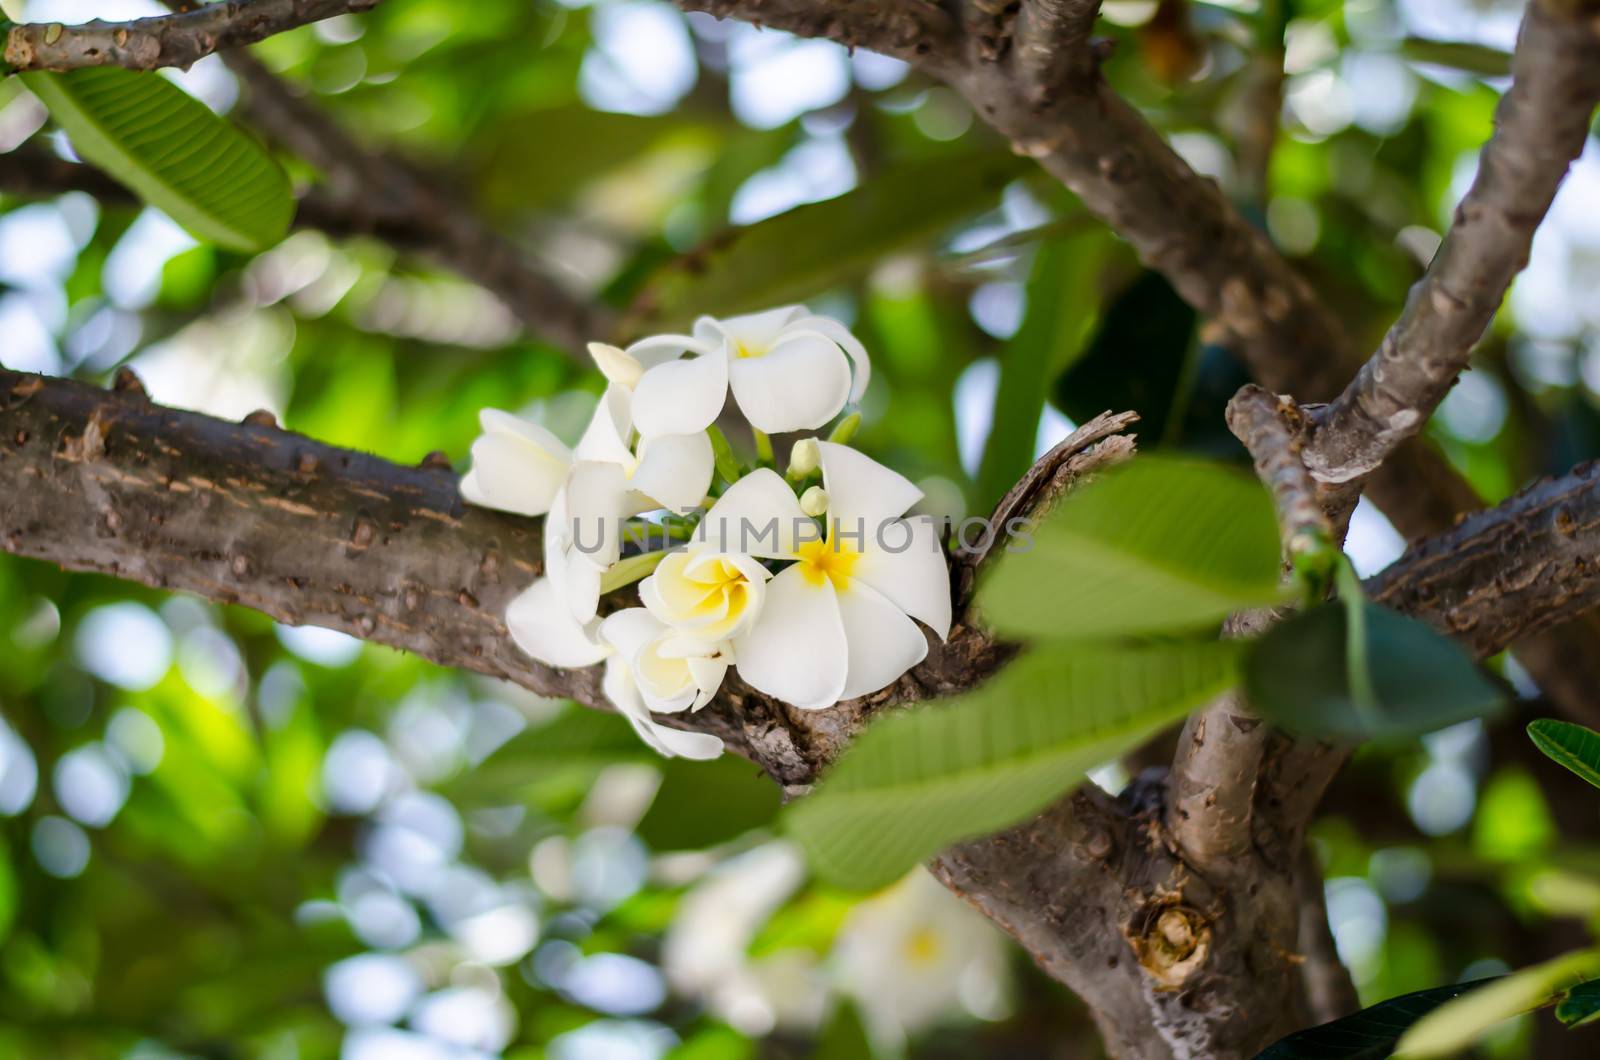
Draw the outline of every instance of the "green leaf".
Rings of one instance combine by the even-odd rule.
[[[597,111],[578,103],[507,115],[487,126],[483,140],[474,145],[470,162],[484,206],[497,213],[526,212],[550,207],[573,197],[607,173],[638,160],[667,137],[688,142],[718,142],[721,133],[709,123],[687,120],[682,116],[643,116]]]
[[[1135,646],[1051,646],[1020,657],[989,683],[955,701],[884,718],[867,729],[812,794],[787,810],[786,824],[824,878],[846,888],[869,889],[893,882],[916,864],[958,840],[995,831],[1033,814],[1082,780],[1088,770],[1111,759],[1230,686],[1235,678],[1236,643],[1219,640]]]
[[[890,171],[837,198],[801,207],[722,235],[671,264],[646,285],[637,302],[632,329],[641,331],[685,326],[699,313],[726,315],[759,310],[811,297],[872,267],[882,257],[931,238],[958,221],[992,205],[1004,185],[1026,170],[1026,165],[1012,154],[991,152],[919,161]]]
[[[43,101],[58,124],[67,132],[78,154],[133,190],[149,204],[162,210],[197,237],[236,250],[260,250],[277,242],[286,232],[295,208],[286,173],[256,141],[158,74],[98,66],[64,73],[31,73],[22,75],[28,88]]]
[[[859,1012],[855,1006],[847,1002],[838,1005],[822,1033],[812,1056],[813,1060],[872,1060],[875,1054]]]
[[[1594,1022],[1600,1018],[1600,979],[1592,979],[1570,988],[1558,1003],[1555,1010],[1556,1017],[1565,1025],[1569,1027],[1583,1026]]]
[[[1529,724],[1527,730],[1529,737],[1544,754],[1596,787],[1600,787],[1600,734],[1583,726],[1553,719],[1538,719]]]
[[[1424,990],[1395,997],[1340,1019],[1292,1034],[1257,1055],[1256,1060],[1381,1060],[1390,1056],[1400,1036],[1418,1020],[1440,1006],[1492,981],[1488,979]]]
[[[1323,605],[1279,623],[1253,644],[1245,661],[1244,687],[1251,706],[1280,726],[1311,737],[1344,740],[1400,740],[1491,713],[1506,704],[1504,688],[1485,675],[1465,649],[1428,626],[1383,607],[1362,603],[1360,626],[1364,633],[1365,667],[1356,654],[1345,652],[1350,634],[1349,610],[1340,603]],[[1352,666],[1363,671],[1371,691],[1359,696],[1351,682]]]
[[[1110,242],[1101,231],[1088,237],[1056,239],[1040,246],[1029,280],[1026,315],[1015,338],[1000,353],[1000,375],[991,418],[992,427],[985,446],[979,474],[979,509],[988,511],[1031,465],[1049,381],[1080,350],[1087,327],[1093,322],[1102,265]],[[1107,408],[1126,409],[1126,404],[1103,405],[1082,418],[1089,418]]]
[[[1032,550],[1006,553],[980,591],[979,602],[987,621],[1002,634],[1027,637],[1096,637],[1189,631],[1205,628],[1240,608],[1282,601],[1279,540],[1270,497],[1253,477],[1226,467],[1185,458],[1142,457],[1071,493],[1034,535]]]
[[[1441,1006],[1419,1020],[1401,1038],[1393,1055],[1411,1060],[1458,1056],[1491,1028],[1508,1019],[1555,1002],[1579,984],[1600,974],[1600,950],[1592,949],[1572,953],[1508,975]]]
[[[748,831],[771,824],[781,807],[781,789],[749,762],[731,755],[709,762],[670,758],[656,763],[664,776],[653,802],[635,830],[641,839],[658,851],[704,849],[735,839]]]
[[[1107,409],[1136,411],[1140,417],[1137,430],[1143,448],[1153,447],[1172,432],[1174,419],[1181,419],[1192,368],[1200,353],[1195,341],[1196,313],[1158,272],[1146,270],[1113,297],[1083,355],[1055,382],[1054,399],[1070,418],[1082,422]]]

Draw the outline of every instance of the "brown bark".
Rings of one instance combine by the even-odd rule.
[[[1319,420],[1305,458],[1318,479],[1336,483],[1359,479],[1378,467],[1398,444],[1418,432],[1451,387],[1499,307],[1512,280],[1527,262],[1534,233],[1550,206],[1560,184],[1588,137],[1591,116],[1600,100],[1600,23],[1591,4],[1576,4],[1567,9],[1550,0],[1534,0],[1528,6],[1513,59],[1513,84],[1497,107],[1495,132],[1480,156],[1478,172],[1434,260],[1411,291],[1404,310],[1376,352]]]
[[[380,0],[223,0],[180,13],[116,22],[97,20],[67,27],[57,23],[11,25],[4,39],[4,73],[38,70],[58,71],[112,65],[143,71],[165,67],[186,67],[215,51],[248,45],[293,28],[339,15],[363,12],[375,7]]]
[[[596,670],[554,671],[525,658],[510,644],[500,617],[510,599],[538,574],[539,522],[465,507],[442,460],[411,468],[321,444],[261,422],[237,424],[151,405],[130,374],[113,390],[0,370],[0,547],[17,554],[252,607],[285,622],[315,622],[454,666],[504,678],[540,692],[601,706]],[[1203,869],[1187,859],[1167,828],[1165,778],[1148,776],[1117,800],[1083,789],[1032,822],[998,836],[962,844],[936,861],[934,870],[1022,941],[1044,968],[1085,996],[1118,1056],[1243,1056],[1306,1019],[1300,1004],[1297,875],[1303,829],[1343,753],[1240,730],[1258,749],[1263,767],[1249,791],[1249,842]],[[1413,550],[1373,585],[1386,601],[1439,624],[1472,615],[1466,634],[1475,651],[1492,653],[1521,631],[1595,605],[1600,583],[1574,561],[1599,543],[1600,474],[1580,468]],[[717,733],[793,792],[802,791],[876,711],[956,692],[993,671],[1009,654],[967,616],[918,668],[881,693],[822,712],[795,712],[732,681],[705,711],[673,722]],[[1081,477],[1131,454],[1126,415],[1096,420],[1044,458],[1001,503],[1003,513],[1038,514]],[[955,592],[964,601],[983,556],[954,565]]]

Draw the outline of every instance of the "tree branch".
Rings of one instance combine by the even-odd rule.
[[[907,61],[933,74],[953,69],[959,62],[964,42],[958,22],[934,0],[851,0],[845,3],[819,3],[814,0],[677,0],[685,11],[700,12],[724,19],[731,18],[805,37],[829,39],[851,48],[861,47]]]
[[[1403,313],[1352,382],[1319,419],[1307,457],[1308,467],[1323,482],[1347,482],[1370,474],[1400,442],[1418,432],[1464,368],[1518,271],[1526,264],[1534,232],[1545,215],[1568,168],[1582,150],[1600,93],[1600,21],[1577,5],[1565,12],[1552,0],[1533,0],[1526,10],[1513,59],[1513,83],[1496,110],[1496,131],[1482,152],[1477,174],[1436,257],[1409,296]]]
[[[362,146],[334,119],[246,52],[234,51],[223,58],[245,87],[244,112],[266,135],[322,170],[348,214],[376,234],[408,225],[423,235],[416,245],[445,266],[496,295],[529,332],[581,360],[588,341],[611,336],[615,323],[612,313],[573,294],[566,285],[534,263],[462,200],[458,189],[449,188],[403,159]]]
[[[1330,547],[1334,537],[1329,519],[1318,499],[1316,487],[1302,461],[1302,442],[1308,425],[1293,399],[1276,395],[1254,384],[1244,386],[1229,403],[1226,412],[1228,426],[1252,457],[1257,476],[1273,495],[1285,556],[1291,562],[1296,556],[1313,549]]]
[[[59,71],[108,65],[140,70],[187,66],[216,51],[248,45],[293,28],[341,15],[368,11],[381,0],[228,0],[200,6],[194,10],[121,22],[95,20],[79,25],[64,26],[59,23],[11,25],[5,37],[3,73],[39,70]]]
[[[1100,0],[1024,0],[1018,12],[1013,44],[1018,66],[1037,98],[1044,99],[1060,91],[1073,76],[1093,69],[1094,59],[1088,48],[1092,27],[1100,7]]]

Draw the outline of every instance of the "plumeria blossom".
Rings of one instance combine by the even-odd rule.
[[[667,435],[641,440],[636,447],[629,444],[632,428],[629,414],[631,394],[615,383],[607,389],[586,432],[574,451],[575,459],[564,488],[566,518],[552,532],[562,547],[558,557],[547,556],[547,570],[565,569],[565,597],[575,619],[586,623],[596,615],[601,574],[615,563],[620,555],[622,521],[631,516],[662,508],[679,511],[700,507],[713,475],[714,457],[707,434]],[[546,528],[547,542],[552,536],[551,517]]]
[[[644,436],[703,432],[721,413],[730,387],[738,408],[756,430],[771,433],[817,429],[837,415],[847,402],[859,401],[870,379],[870,362],[864,346],[838,321],[811,314],[804,306],[797,305],[723,320],[704,316],[696,322],[690,351],[697,356],[662,361],[644,369],[634,386],[636,424]],[[640,343],[651,353],[682,341],[682,337],[663,336]]]
[[[472,466],[459,485],[463,498],[474,505],[530,516],[545,515],[565,482],[573,461],[572,451],[546,428],[501,410],[485,408],[478,414],[483,433],[471,446]]]
[[[603,660],[611,651],[599,638],[600,621],[592,611],[582,620],[574,614],[573,600],[595,599],[597,609],[602,573],[588,562],[569,562],[572,540],[564,493],[558,493],[545,521],[543,540],[544,575],[510,602],[506,617],[507,628],[515,643],[528,655],[547,665],[572,668],[590,666]]]
[[[672,553],[661,562],[654,573],[640,584],[640,598],[653,616],[688,635],[711,640],[727,640],[747,630],[760,613],[770,572],[752,556],[724,553],[702,548]]]
[[[768,467],[743,465],[713,426],[732,396],[753,429],[764,464],[773,459],[764,433],[819,429],[864,392],[871,370],[865,349],[840,323],[792,306],[725,320],[701,318],[691,335],[659,335],[623,348],[596,343],[589,350],[609,383],[580,441],[570,449],[545,429],[498,410],[486,409],[461,493],[471,503],[529,515],[545,514],[543,576],[512,601],[505,617],[511,637],[525,653],[553,667],[605,665],[601,690],[647,744],[668,757],[713,758],[724,749],[720,738],[664,727],[652,715],[699,710],[715,696],[732,666],[756,689],[802,709],[819,709],[884,688],[927,656],[926,627],[945,638],[952,620],[948,572],[933,520],[905,518],[922,495],[907,479],[844,445],[861,417],[854,413],[835,428],[832,442],[804,437],[794,444],[785,476]],[[644,550],[621,562],[627,520],[666,508],[671,517],[649,517],[662,539],[690,540],[668,552]],[[640,577],[638,606],[601,617],[601,594]],[[729,484],[719,497],[708,497],[716,467]]]
[[[609,650],[602,685],[603,692],[646,744],[667,757],[679,756],[694,759],[712,759],[722,754],[723,742],[711,734],[685,732],[662,726],[651,717],[651,711],[674,713],[703,707],[720,686],[729,664],[728,645],[685,637],[658,621],[645,608],[629,608],[610,615],[599,624],[599,636]]]
[[[849,447],[820,442],[823,489],[827,499],[826,536],[818,532],[785,480],[769,469],[757,469],[732,486],[707,514],[698,539],[721,553],[794,561],[768,583],[760,612],[749,628],[731,638],[741,676],[753,687],[802,709],[820,709],[885,687],[926,656],[928,642],[914,618],[945,638],[952,618],[946,563],[931,521],[903,519],[922,493],[903,477]]]

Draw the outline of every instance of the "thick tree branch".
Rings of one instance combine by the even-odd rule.
[[[1088,48],[1092,28],[1100,7],[1100,0],[1024,0],[1018,12],[1014,40],[1017,66],[1038,98],[1045,98],[1058,92],[1070,78],[1093,67],[1094,59]]]
[[[1595,605],[1600,579],[1600,463],[1588,463],[1560,477],[1537,482],[1498,507],[1466,517],[1454,529],[1414,545],[1395,564],[1368,582],[1373,599],[1422,619],[1469,645],[1477,655],[1486,656],[1509,646],[1516,639],[1545,628]]]
[[[3,73],[37,70],[63,71],[79,68],[111,65],[140,70],[190,66],[199,59],[220,50],[252,44],[279,33],[340,15],[363,12],[375,7],[381,0],[227,0],[203,5],[189,11],[122,22],[95,21],[66,27],[59,23],[11,25],[5,36]]]
[[[933,74],[953,69],[959,62],[963,39],[958,22],[935,0],[852,0],[846,3],[819,3],[814,0],[677,0],[684,10],[704,13],[720,18],[731,18],[808,37],[828,39],[852,48],[861,47],[910,62]]]
[[[1464,368],[1518,271],[1526,264],[1534,232],[1545,215],[1568,168],[1584,147],[1600,89],[1600,9],[1591,4],[1562,10],[1555,0],[1533,0],[1526,10],[1513,60],[1513,84],[1498,106],[1495,133],[1482,152],[1477,174],[1436,257],[1409,295],[1405,308],[1377,351],[1320,419],[1306,457],[1311,470],[1322,481],[1343,482],[1363,477],[1379,465],[1398,443],[1418,432]]]

